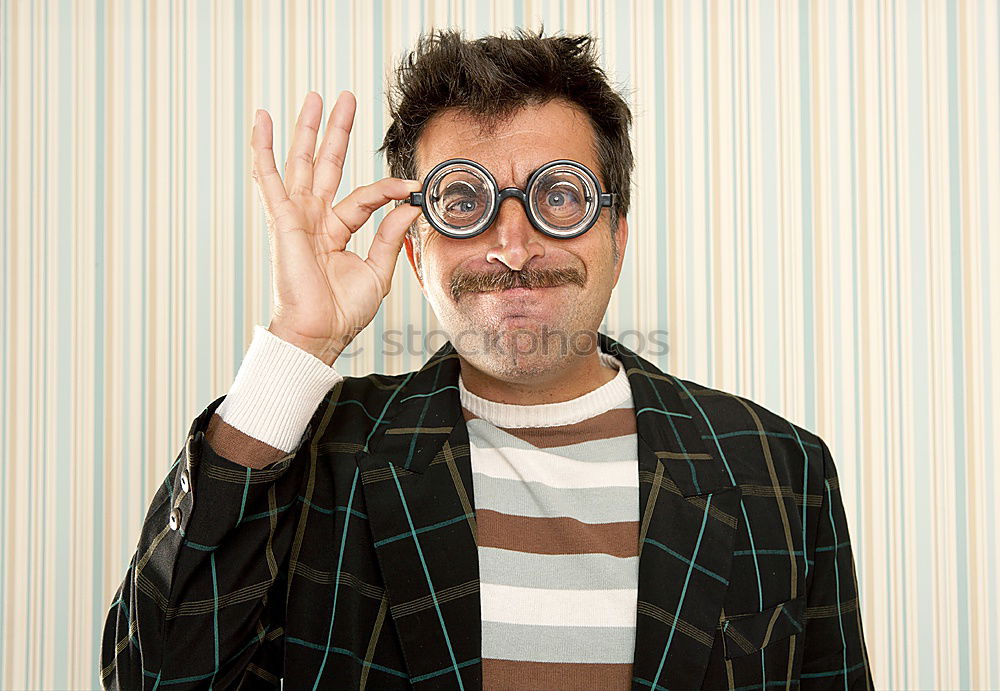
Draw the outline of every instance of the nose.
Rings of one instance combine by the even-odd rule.
[[[544,256],[544,247],[539,237],[540,233],[533,227],[528,219],[524,205],[517,198],[509,197],[501,202],[497,215],[486,234],[491,239],[491,245],[486,254],[486,260],[491,263],[501,262],[512,270],[520,270],[531,258]]]

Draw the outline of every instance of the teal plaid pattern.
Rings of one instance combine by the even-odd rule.
[[[224,398],[216,399],[194,420],[182,449],[151,502],[135,553],[106,616],[100,668],[105,688],[277,688],[283,676],[285,688],[481,689],[481,629],[475,506],[468,437],[456,387],[460,360],[447,342],[417,372],[345,378],[328,392],[295,450],[263,469],[249,469],[216,454],[204,439],[209,419]],[[855,565],[835,466],[824,440],[747,399],[674,377],[602,333],[599,347],[623,361],[633,393],[639,453],[640,551],[633,689],[871,689],[873,685],[862,629]]]

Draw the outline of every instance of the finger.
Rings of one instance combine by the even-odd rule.
[[[273,124],[266,110],[260,109],[253,127],[251,137],[252,159],[252,177],[257,184],[265,211],[269,219],[273,219],[279,206],[289,202],[288,196],[280,176],[277,171],[273,152]]]
[[[323,142],[320,149],[314,172],[313,193],[329,205],[335,195],[340,183],[350,136],[356,110],[356,101],[351,91],[342,91],[339,95],[329,118]]]
[[[285,165],[285,181],[289,197],[308,192],[312,189],[313,167],[317,136],[323,110],[321,97],[315,91],[309,91],[306,96],[298,116],[293,134],[293,139]]]
[[[402,247],[407,230],[421,213],[421,208],[404,203],[390,211],[381,222],[375,235],[366,261],[376,272],[387,286],[389,286],[397,258]]]
[[[359,186],[332,208],[333,215],[352,233],[364,225],[372,214],[378,209],[390,201],[406,199],[411,192],[419,191],[421,184],[415,181],[389,177],[377,181],[369,185]]]

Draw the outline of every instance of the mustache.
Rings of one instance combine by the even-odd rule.
[[[452,298],[456,300],[462,292],[486,292],[520,287],[527,288],[553,287],[569,283],[585,288],[585,274],[575,267],[557,268],[529,268],[519,270],[508,270],[473,273],[458,273],[451,278],[450,287]]]

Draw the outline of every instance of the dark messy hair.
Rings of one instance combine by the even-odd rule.
[[[385,153],[392,177],[416,178],[415,148],[419,137],[429,119],[446,109],[458,108],[481,119],[482,132],[487,135],[513,113],[523,107],[562,98],[588,115],[595,134],[594,148],[601,171],[596,171],[607,190],[617,192],[617,204],[611,208],[612,243],[616,245],[614,232],[619,216],[624,217],[629,209],[633,157],[629,134],[632,118],[628,105],[610,84],[598,61],[593,37],[589,35],[543,37],[544,27],[536,34],[519,27],[513,36],[505,34],[466,41],[458,30],[441,30],[419,35],[415,48],[399,61],[387,93],[392,121],[377,152]],[[414,241],[418,241],[414,224],[409,231]]]

